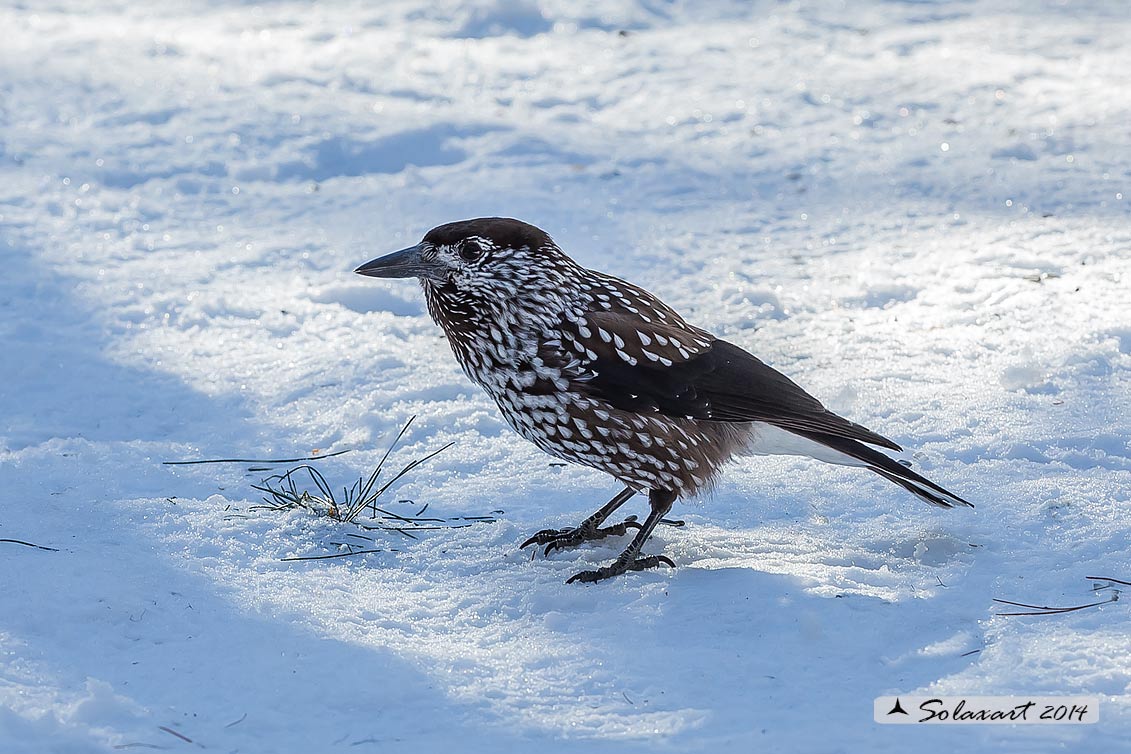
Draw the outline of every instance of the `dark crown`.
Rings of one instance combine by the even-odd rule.
[[[488,239],[498,247],[514,249],[528,248],[533,250],[546,246],[552,246],[553,242],[549,235],[537,227],[512,218],[488,217],[452,222],[434,228],[425,235],[423,241],[436,246],[451,246],[468,237],[478,237]]]

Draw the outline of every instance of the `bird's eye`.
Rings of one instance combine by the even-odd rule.
[[[467,262],[473,262],[482,257],[483,249],[476,241],[464,241],[459,250],[459,255],[461,259]]]

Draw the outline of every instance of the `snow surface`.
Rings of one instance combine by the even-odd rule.
[[[1105,599],[1084,576],[1131,578],[1131,221],[1131,80],[1127,75],[1131,23],[1122,2],[786,3],[521,0],[359,3],[126,3],[47,0],[0,6],[0,413],[0,537],[56,548],[56,552],[0,541],[0,752],[82,752],[153,748],[259,752],[382,751],[818,751],[1118,751],[1131,745],[1131,630],[1124,602],[1052,617],[1001,617],[993,598],[1065,606]],[[976,510],[934,511],[878,477],[791,457],[736,463],[712,497],[676,508],[686,528],[660,528],[654,544],[681,565],[587,587],[562,583],[575,571],[613,558],[622,540],[530,560],[516,545],[537,528],[575,524],[618,489],[597,471],[560,466],[506,429],[491,402],[462,376],[412,284],[354,277],[353,266],[414,241],[438,223],[492,213],[540,224],[580,261],[645,285],[691,317],[781,368],[836,410],[901,442],[919,469],[977,504]],[[386,552],[317,562],[279,559],[331,552],[350,528],[313,515],[259,510],[248,465],[161,466],[161,461],[235,456],[269,458],[354,449],[318,465],[335,481],[365,474],[409,416],[419,415],[395,463],[457,443],[391,492],[445,517],[499,513],[497,522],[383,542]],[[919,728],[872,723],[874,696],[914,691],[979,694],[1089,693],[1103,697],[1097,726]]]

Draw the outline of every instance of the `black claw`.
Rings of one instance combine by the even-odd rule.
[[[575,574],[568,579],[566,584],[571,584],[575,582],[590,583],[595,582],[603,578],[608,578],[608,576],[602,576],[599,571],[582,571]]]
[[[580,538],[575,542],[573,537],[562,537],[561,539],[557,539],[546,544],[543,550],[543,556],[547,557],[550,553],[556,549],[563,549],[580,543]]]
[[[618,536],[627,533],[629,528],[641,529],[642,525],[638,523],[635,516],[629,516],[623,522],[608,527],[600,528],[592,526],[587,527],[583,526],[559,529],[545,529],[536,533],[523,543],[519,549],[523,549],[531,545],[545,545],[542,555],[546,556],[554,551],[577,546],[587,541],[599,540],[611,536]]]
[[[558,536],[570,530],[545,529],[537,532],[533,535],[520,546],[521,550],[533,544],[544,544],[549,541],[554,537]]]
[[[676,564],[667,556],[659,555],[642,558],[637,560],[629,567],[629,570],[643,570],[656,567],[662,564],[672,568],[676,568]]]
[[[605,532],[605,536],[618,535],[622,535],[626,533],[629,528],[642,529],[642,525],[637,522],[637,517],[634,515],[628,517],[620,523],[597,531]]]

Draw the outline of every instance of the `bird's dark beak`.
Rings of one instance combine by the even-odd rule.
[[[355,269],[356,273],[367,276],[387,278],[430,277],[434,274],[434,266],[423,259],[422,254],[425,248],[425,244],[419,244],[372,260]]]

